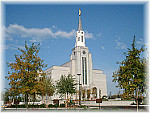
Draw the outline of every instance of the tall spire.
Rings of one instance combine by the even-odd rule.
[[[79,8],[79,20],[78,29],[76,33],[76,42],[75,47],[80,46],[86,47],[85,46],[85,39],[84,32],[82,28],[81,19],[81,10]]]
[[[82,28],[81,19],[81,10],[79,8],[79,22],[78,27],[78,31],[83,30]]]

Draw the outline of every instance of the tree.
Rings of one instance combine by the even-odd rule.
[[[45,76],[43,76],[42,79],[42,92],[40,94],[42,97],[42,99],[44,95],[45,97],[49,96],[53,96],[54,92],[55,92],[55,88],[54,84],[51,79],[52,78],[49,78]]]
[[[76,93],[76,87],[74,87],[78,84],[76,82],[75,84],[75,79],[70,73],[68,76],[62,75],[60,79],[56,84],[57,92],[61,94],[66,94],[67,96],[67,101],[68,99],[68,94],[72,94]]]
[[[120,65],[118,71],[114,72],[112,77],[114,77],[113,80],[113,82],[118,82],[118,86],[115,86],[123,89],[124,89],[123,97],[127,99],[132,98],[136,98],[139,96],[137,95],[142,95],[146,90],[146,84],[147,80],[146,75],[147,73],[145,69],[146,69],[146,66],[147,62],[146,58],[145,58],[141,56],[143,51],[145,51],[144,46],[143,46],[139,49],[135,47],[135,36],[134,36],[132,44],[131,43],[132,48],[130,50],[128,47],[128,51],[125,53],[124,54],[126,57],[126,59],[121,62],[120,61]]]
[[[17,49],[22,53],[19,55],[15,55],[15,62],[13,63],[8,63],[8,65],[11,69],[12,72],[10,73],[11,72],[7,73],[10,75],[7,77],[5,77],[9,80],[10,80],[9,84],[11,88],[9,89],[16,95],[20,94],[25,94],[25,98],[27,106],[28,106],[28,98],[29,94],[35,94],[40,92],[42,88],[42,81],[39,80],[40,78],[41,77],[45,75],[45,74],[42,69],[44,67],[46,67],[47,66],[43,63],[44,61],[40,59],[39,55],[38,57],[39,49],[39,44],[37,45],[36,46],[33,42],[32,44],[29,48],[26,43],[25,41],[25,50],[21,49]]]
[[[3,98],[4,102],[8,102],[10,99],[9,95],[10,97],[10,93],[8,89],[6,89],[6,91],[2,93],[2,100]]]

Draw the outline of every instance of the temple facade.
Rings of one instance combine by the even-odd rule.
[[[79,9],[79,19],[78,28],[76,32],[76,41],[74,49],[73,48],[72,53],[70,56],[70,60],[67,62],[59,66],[53,66],[44,71],[45,72],[47,77],[51,77],[51,78],[54,82],[59,80],[62,74],[63,75],[67,75],[69,74],[74,75],[77,81],[78,84],[80,79],[81,89],[81,98],[84,99],[94,99],[99,98],[103,96],[107,96],[107,89],[106,78],[106,74],[104,74],[102,70],[94,69],[93,70],[92,55],[89,51],[88,47],[86,47],[85,40],[85,35],[84,31],[82,27],[81,18],[81,12]],[[52,99],[56,99],[61,98],[58,94],[54,94],[52,97]],[[73,99],[77,99],[79,98],[78,93],[71,96]],[[76,87],[78,91],[79,89],[79,85],[77,85]]]

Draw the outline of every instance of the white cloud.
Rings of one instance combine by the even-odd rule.
[[[147,43],[144,43],[144,40],[142,38],[136,41],[137,45],[136,44],[137,48],[140,48],[145,45],[146,46],[148,47]]]
[[[18,50],[18,48],[23,49],[25,48],[22,46],[11,44],[7,44],[9,45],[4,45],[4,49],[5,49]]]
[[[100,37],[102,36],[102,33],[100,33],[95,36]]]
[[[54,24],[52,27],[53,28],[55,28],[53,29],[57,28]]]
[[[61,30],[55,29],[56,31],[54,32],[53,28],[58,28],[54,25],[53,24],[52,28],[26,28],[23,26],[21,26],[17,24],[12,24],[7,27],[5,27],[3,28],[5,35],[6,39],[10,41],[13,41],[13,38],[19,37],[20,38],[30,38],[30,41],[33,42],[40,42],[46,39],[51,38],[63,38],[72,39],[74,36],[75,38],[76,32],[74,29],[69,32],[68,32]],[[85,36],[87,39],[91,39],[94,38],[93,34],[91,33],[87,33],[89,32],[85,31]]]
[[[36,42],[40,42],[45,39],[52,38],[65,38],[72,39],[70,38],[75,37],[75,30],[73,30],[69,32],[59,30],[55,32],[52,31],[51,28],[41,28],[43,29],[37,28],[26,28],[23,26],[19,26],[21,25],[13,24],[15,25],[10,25],[4,29],[4,32],[7,39],[8,40],[12,39],[12,37],[28,38],[31,38],[30,42],[31,41]]]
[[[85,31],[85,38],[90,39],[94,39],[94,38],[93,34],[88,32],[89,31]]]
[[[105,50],[104,46],[101,46],[102,49]]]
[[[143,39],[141,38],[141,39],[135,42],[138,44],[143,44]]]
[[[115,41],[117,45],[116,46],[117,49],[127,49],[126,43],[125,45],[124,43],[120,41],[120,37],[116,40]]]

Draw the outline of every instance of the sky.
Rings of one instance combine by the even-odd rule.
[[[78,13],[79,7],[81,10],[81,17],[83,30],[85,31],[86,45],[89,49],[90,53],[92,53],[93,68],[103,70],[106,75],[107,81],[107,94],[118,94],[120,89],[114,87],[118,84],[112,82],[112,73],[119,68],[119,65],[115,63],[121,61],[126,58],[122,53],[127,51],[127,48],[131,48],[131,45],[134,34],[136,38],[136,46],[140,47],[144,44],[145,40],[145,31],[144,16],[145,7],[143,3],[139,4],[104,4],[99,2],[95,3],[85,3],[87,2],[72,4],[74,3],[68,3],[64,4],[56,2],[57,3],[44,3],[34,4],[34,1],[32,4],[20,3],[14,4],[4,3],[3,11],[3,18],[4,22],[2,27],[5,34],[3,38],[4,40],[3,48],[4,52],[4,60],[2,61],[4,69],[4,73],[2,79],[2,83],[4,87],[8,87],[8,81],[4,77],[9,75],[7,73],[10,69],[7,67],[6,62],[14,62],[15,59],[14,54],[21,54],[17,48],[24,49],[25,40],[29,46],[33,43],[40,44],[40,49],[39,56],[45,61],[43,62],[49,66],[43,70],[45,70],[53,65],[60,65],[70,60],[71,51],[75,46],[75,35],[77,30],[78,24]]]

